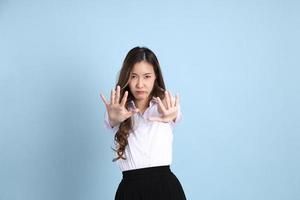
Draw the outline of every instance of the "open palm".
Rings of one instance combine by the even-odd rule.
[[[133,111],[128,111],[126,107],[125,106],[127,99],[128,95],[128,91],[126,91],[121,101],[120,100],[120,86],[117,86],[117,90],[116,91],[114,90],[111,91],[110,102],[108,102],[104,96],[105,95],[100,94],[101,97],[106,107],[111,125],[115,125],[124,121],[128,118],[132,116],[134,113],[138,112],[138,109],[137,109]]]
[[[163,101],[158,97],[157,96],[156,100],[158,104],[158,110],[161,115],[160,117],[150,117],[149,120],[151,121],[166,122],[164,123],[170,122],[175,119],[176,119],[180,105],[179,102],[179,96],[177,93],[175,100],[173,97],[170,91],[165,91],[165,97]]]

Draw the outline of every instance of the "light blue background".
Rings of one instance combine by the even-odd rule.
[[[158,55],[168,90],[180,93],[183,120],[175,129],[173,160],[172,169],[182,183],[187,197],[192,200],[300,200],[300,105],[300,62],[299,57],[300,47],[300,1],[260,1],[256,0],[240,1],[122,1],[70,0],[42,1],[35,0],[19,1],[1,0],[0,5],[0,142],[0,200],[108,200],[113,198],[121,177],[121,172],[112,160],[113,135],[103,127],[104,108],[98,93],[103,92],[107,97],[116,80],[118,71],[127,52],[135,46],[148,46]]]

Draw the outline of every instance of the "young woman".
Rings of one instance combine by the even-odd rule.
[[[105,118],[105,125],[115,133],[114,137],[116,145],[116,158],[112,161],[116,161],[122,173],[123,177],[119,185],[115,195],[115,200],[184,200],[186,199],[182,186],[177,178],[170,169],[170,165],[172,161],[172,151],[173,131],[174,125],[181,120],[181,115],[179,101],[179,95],[177,94],[175,99],[170,92],[166,90],[160,66],[156,56],[150,49],[143,47],[135,47],[129,51],[123,63],[116,88],[111,91],[109,103],[101,93],[101,97],[106,107]]]

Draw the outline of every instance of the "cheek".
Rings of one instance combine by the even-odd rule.
[[[153,88],[155,81],[156,80],[150,80],[147,85],[148,85],[149,88]]]
[[[130,90],[132,91],[135,87],[135,82],[131,80],[128,84]]]

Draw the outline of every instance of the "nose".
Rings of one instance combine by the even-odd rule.
[[[143,80],[140,78],[139,78],[137,83],[137,87],[140,88],[144,87],[143,86]]]

